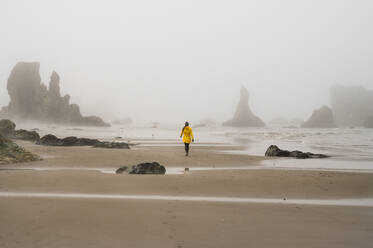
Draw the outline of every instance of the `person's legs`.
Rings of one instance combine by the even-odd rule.
[[[188,156],[189,152],[189,143],[183,143],[185,144],[185,148],[186,156]]]

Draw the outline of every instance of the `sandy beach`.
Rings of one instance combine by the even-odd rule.
[[[0,168],[0,193],[8,192],[26,194],[22,196],[0,197],[0,247],[370,247],[373,238],[373,207],[314,204],[303,203],[295,204],[220,202],[199,200],[195,201],[183,200],[182,197],[204,197],[252,199],[277,199],[287,201],[294,199],[327,200],[373,198],[373,174],[324,171],[251,170],[246,168],[260,166],[265,157],[227,154],[221,151],[233,148],[210,146],[193,146],[190,157],[184,157],[183,147],[139,147],[129,150],[115,150],[84,147],[58,147],[38,146],[28,142],[17,142],[28,150],[43,157],[43,161],[4,166]],[[114,169],[124,165],[131,165],[147,161],[157,161],[169,168],[208,168],[212,170],[192,171],[184,174],[156,175],[119,175],[102,172],[98,169]],[[163,200],[135,199],[110,199],[67,197],[57,197],[66,194],[133,196],[163,196],[172,198]],[[36,197],[36,193],[51,193],[49,197]],[[213,170],[232,166],[237,169]]]

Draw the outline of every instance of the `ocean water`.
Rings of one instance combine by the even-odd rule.
[[[309,159],[305,160],[291,159],[277,159],[264,162],[263,166],[268,168],[313,169],[359,171],[373,172],[373,129],[361,128],[306,129],[298,128],[240,128],[218,127],[198,127],[193,128],[196,142],[192,146],[216,146],[216,152],[232,153],[263,156],[267,148],[273,144],[278,146],[282,149],[327,154],[332,158],[322,159]],[[182,145],[179,137],[181,126],[175,125],[160,125],[157,129],[149,126],[114,126],[105,128],[97,127],[80,127],[32,124],[28,123],[23,125],[18,124],[18,128],[24,128],[29,129],[38,128],[38,132],[42,135],[52,133],[59,137],[76,136],[80,137],[95,138],[106,141],[127,142],[134,144],[139,148],[149,146],[175,146]],[[218,147],[225,146],[223,151]]]
[[[241,144],[245,148],[238,152],[243,153],[262,156],[270,145],[274,144],[282,149],[291,150],[300,150],[305,152],[322,153],[332,157],[325,159],[309,159],[303,160],[283,158],[264,162],[265,167],[283,169],[333,170],[368,172],[373,172],[373,129],[361,128],[344,128],[322,129],[284,128],[256,128],[234,129],[232,128],[224,130],[218,135],[230,136],[232,144]]]

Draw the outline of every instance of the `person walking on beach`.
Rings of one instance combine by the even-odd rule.
[[[181,137],[185,146],[185,152],[186,152],[185,156],[188,156],[189,154],[189,146],[191,142],[194,142],[194,138],[192,128],[190,127],[188,122],[185,122],[185,125],[182,130],[180,135],[180,139]]]

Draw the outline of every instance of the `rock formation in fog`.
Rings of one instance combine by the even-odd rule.
[[[240,99],[234,116],[232,120],[229,120],[223,123],[223,126],[245,127],[260,127],[265,126],[265,123],[258,117],[254,115],[250,109],[248,102],[249,102],[249,93],[247,89],[245,87],[241,86],[240,97]]]
[[[8,80],[7,87],[10,98],[10,102],[8,106],[3,108],[0,115],[10,118],[16,118],[55,123],[94,126],[109,126],[101,118],[94,116],[83,117],[77,104],[70,104],[70,96],[66,95],[62,97],[60,94],[60,79],[58,74],[54,70],[51,76],[49,84],[49,89],[43,84],[41,82],[39,71],[39,62],[33,62],[29,63],[23,62],[19,62],[12,70]]]
[[[332,110],[328,107],[324,105],[319,109],[315,110],[312,115],[301,127],[306,128],[331,128],[336,127],[336,125],[334,119]]]
[[[373,128],[373,116],[371,116],[367,118],[364,123],[364,127],[369,128]]]
[[[338,125],[343,126],[363,126],[373,114],[373,90],[367,90],[360,86],[346,86],[336,85],[331,88],[331,104],[333,111],[335,119]]]

